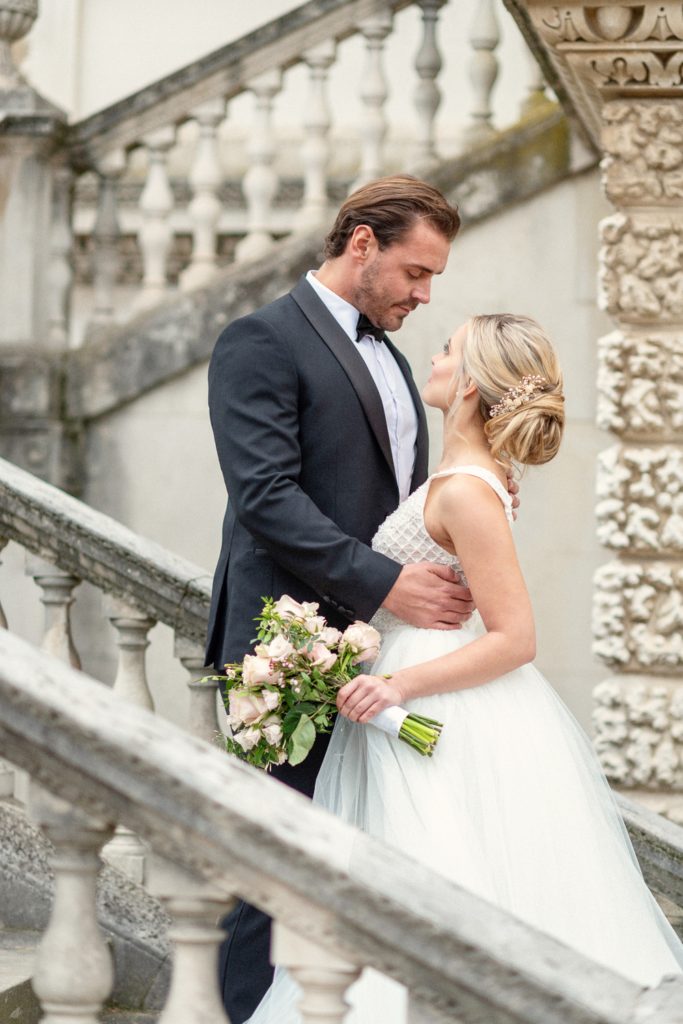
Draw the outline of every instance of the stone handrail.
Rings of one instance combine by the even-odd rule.
[[[602,968],[377,841],[362,834],[261,774],[141,709],[117,700],[108,690],[7,633],[0,631],[0,736],[3,751],[52,794],[79,807],[77,811],[51,809],[44,819],[58,842],[71,843],[80,823],[81,859],[91,862],[97,829],[103,834],[118,822],[136,830],[161,855],[216,890],[247,897],[306,938],[357,966],[369,964],[405,983],[432,1020],[513,1024],[616,1024],[647,1020],[653,1024],[673,1024],[683,1011],[683,986],[679,978],[643,992],[634,984]],[[58,898],[45,940],[53,957],[58,956],[59,916],[70,912]],[[53,991],[54,963],[48,972],[39,954],[37,993]],[[111,980],[104,965],[102,999]],[[172,905],[188,910],[179,891]],[[175,1006],[179,1007],[180,994],[171,986]],[[88,880],[82,892],[95,891]]]
[[[70,126],[67,136],[67,143],[74,166],[81,171],[96,167],[100,159],[113,149],[138,145],[144,135],[193,116],[193,111],[201,104],[217,96],[224,97],[226,101],[243,91],[250,81],[276,67],[285,69],[302,60],[302,53],[332,38],[341,41],[357,31],[359,21],[382,10],[395,14],[414,0],[309,0],[300,6],[251,32],[85,119]]]
[[[199,644],[204,642],[210,597],[211,578],[205,570],[173,554],[154,542],[141,537],[111,518],[12,464],[0,458],[0,537],[15,541],[34,554],[55,564],[63,571],[90,582],[99,589],[135,605],[148,615],[170,626],[182,636]]]

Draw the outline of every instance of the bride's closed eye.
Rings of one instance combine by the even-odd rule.
[[[445,355],[449,355],[450,353],[450,339],[444,343],[443,348],[442,350]]]

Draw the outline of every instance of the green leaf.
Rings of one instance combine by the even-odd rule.
[[[289,764],[296,765],[302,762],[306,757],[310,751],[314,743],[316,736],[316,730],[314,724],[306,714],[302,715],[298,724],[291,736],[288,744]]]

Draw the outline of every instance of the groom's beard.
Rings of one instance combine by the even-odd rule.
[[[380,257],[362,271],[359,284],[354,294],[353,305],[368,317],[373,324],[387,331],[394,331],[399,329],[408,313],[417,307],[414,298],[397,296],[382,284],[382,261]]]

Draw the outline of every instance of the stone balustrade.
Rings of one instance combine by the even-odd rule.
[[[19,544],[27,550],[26,571],[38,586],[45,609],[42,649],[77,669],[81,662],[72,636],[71,609],[79,583],[85,579],[105,594],[104,611],[114,630],[118,652],[118,667],[112,691],[120,700],[154,710],[146,673],[145,658],[149,631],[159,620],[174,629],[175,654],[188,673],[188,724],[194,734],[210,742],[218,732],[216,683],[198,682],[205,675],[203,647],[210,596],[210,576],[203,570],[133,533],[122,525],[10,463],[0,460],[0,536]],[[145,849],[134,835],[120,830],[107,848],[107,858],[140,882],[145,875]],[[12,768],[0,763],[0,796],[22,796],[25,787],[20,775],[14,781]]]
[[[32,777],[32,813],[54,843],[55,900],[38,961],[35,986],[50,1024],[76,1019],[93,1024],[112,984],[111,965],[98,932],[94,909],[94,884],[99,850],[118,823],[140,835],[160,857],[151,878],[173,921],[174,971],[169,997],[161,1018],[164,1024],[197,1024],[225,1020],[217,993],[215,961],[220,934],[214,923],[238,894],[276,917],[276,956],[298,978],[311,1021],[343,1022],[345,1009],[341,994],[363,966],[371,966],[406,984],[420,1021],[513,1024],[675,1024],[683,1011],[683,983],[676,978],[644,991],[309,803],[305,798],[141,708],[118,700],[110,690],[6,631],[0,632],[0,741],[4,753]],[[683,851],[680,828],[630,807],[646,877],[671,900],[681,902]]]
[[[330,0],[306,4],[78,123],[51,132],[60,160],[51,156],[46,173],[51,179],[48,252],[45,270],[47,308],[41,314],[52,347],[101,336],[102,328],[160,304],[171,291],[193,289],[212,283],[219,265],[231,259],[250,261],[262,257],[278,238],[294,233],[321,231],[346,193],[355,186],[396,169],[426,174],[442,160],[488,141],[497,134],[493,102],[503,21],[515,31],[498,0],[470,0],[458,5],[457,19],[472,48],[468,71],[472,98],[444,96],[439,81],[442,65],[439,20],[447,0]],[[357,94],[360,114],[351,138],[337,136],[329,90],[344,44],[355,36],[365,53],[351,88]],[[407,16],[411,37],[419,25],[409,73],[399,77],[401,118],[394,124],[389,114],[388,53]],[[221,134],[230,105],[246,97],[254,105],[249,139],[230,139],[230,174],[220,151],[227,145]],[[542,97],[537,72],[525,73],[519,85],[519,118],[529,119],[528,88]],[[291,124],[279,125],[275,108],[302,111],[293,141]],[[303,100],[290,80],[303,68],[308,80]],[[449,126],[447,152],[443,152],[436,119]],[[45,247],[46,240],[35,237],[26,242]]]

